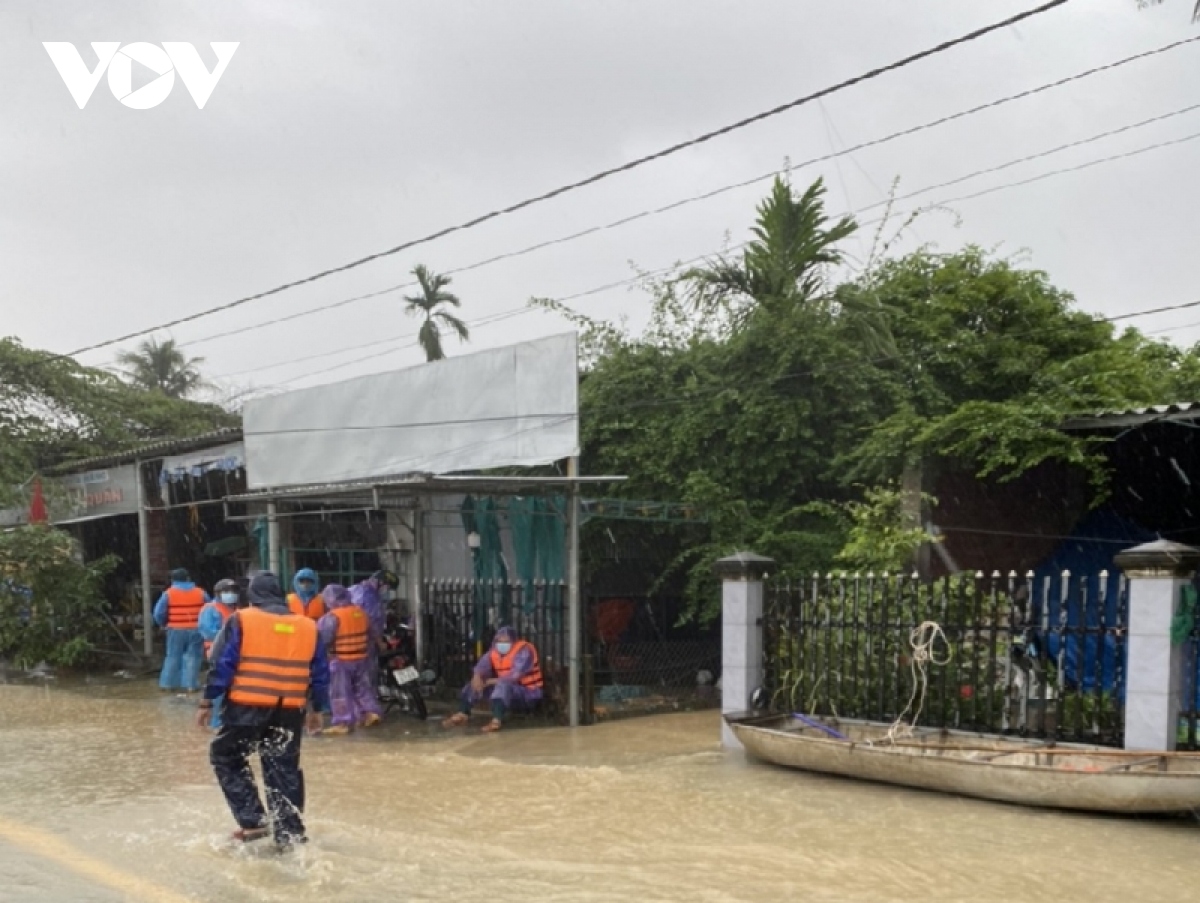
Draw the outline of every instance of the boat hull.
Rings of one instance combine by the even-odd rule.
[[[951,754],[969,738],[979,744],[981,735],[964,734],[955,740],[953,731],[940,735],[941,746],[892,746],[883,742],[868,743],[805,735],[772,725],[772,719],[730,717],[730,727],[751,757],[789,768],[1022,805],[1084,811],[1123,813],[1168,813],[1200,808],[1200,757],[1157,757],[1151,753],[1127,753],[1080,746],[1055,747],[1055,752],[1069,754],[1054,760],[1030,745],[1020,754]],[[1013,743],[1005,738],[993,738],[998,742]],[[958,747],[945,745],[948,737]]]

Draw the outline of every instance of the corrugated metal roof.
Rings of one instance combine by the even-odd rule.
[[[1178,402],[1170,404],[1128,409],[1121,411],[1109,411],[1099,412],[1094,415],[1071,418],[1061,426],[1066,430],[1083,430],[1127,427],[1162,421],[1187,421],[1200,419],[1200,402]]]
[[[190,437],[161,440],[110,454],[61,463],[47,470],[50,474],[64,474],[96,469],[141,460],[149,460],[223,444],[242,438],[242,427],[228,427]]]
[[[327,498],[343,501],[350,497],[370,498],[376,491],[407,494],[442,493],[484,493],[500,495],[521,495],[569,488],[572,484],[587,485],[622,482],[628,478],[623,476],[587,476],[574,478],[563,476],[507,476],[410,474],[362,481],[296,486],[257,490],[227,498],[228,502],[283,501],[310,501]]]

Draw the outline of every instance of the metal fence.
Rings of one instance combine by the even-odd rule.
[[[672,600],[651,600],[646,597],[592,597],[584,600],[581,624],[581,710],[586,721],[631,715],[719,705],[720,628],[678,627],[679,605]],[[529,582],[475,581],[458,579],[425,581],[421,608],[425,642],[424,666],[435,670],[445,691],[455,692],[470,679],[473,664],[488,649],[499,626],[509,624],[538,648],[554,715],[563,715],[567,709],[569,639],[566,583],[541,581]]]
[[[806,580],[768,584],[764,610],[764,689],[770,709],[892,722],[899,717],[925,725],[1120,745],[1123,732],[1123,700],[1128,586],[1123,576],[1103,572],[1092,576],[977,575],[949,577],[932,583],[897,575],[825,575]]]
[[[697,625],[680,626],[681,600],[640,596],[600,596],[587,599],[585,618],[587,633],[586,650],[592,715],[604,718],[719,705],[719,690],[716,683],[720,675],[721,655],[719,626],[704,628]]]
[[[498,628],[505,625],[514,627],[521,638],[533,643],[538,651],[546,684],[546,695],[563,708],[567,683],[568,645],[567,592],[565,583],[540,581],[527,582],[457,580],[427,580],[423,585],[422,614],[425,642],[424,666],[434,669],[447,690],[457,690],[469,680],[475,663],[489,647]]]

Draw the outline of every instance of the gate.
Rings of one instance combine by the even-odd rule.
[[[930,583],[902,575],[818,575],[808,580],[767,584],[764,611],[764,701],[769,709],[889,722],[900,718],[923,725],[1120,746],[1124,728],[1123,696],[1128,587],[1124,576],[1102,572],[1095,576],[1018,577],[1016,573],[949,577]]]

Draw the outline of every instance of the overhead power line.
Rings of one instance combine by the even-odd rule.
[[[1007,169],[1022,163],[1030,162],[1198,110],[1200,104],[1194,104],[1187,107],[1064,144],[943,182],[921,188],[889,201],[874,203],[859,209],[855,214],[883,206],[898,200],[907,200],[936,190]],[[1161,142],[1017,181],[990,187],[981,191],[937,202],[938,206],[972,199],[1094,167],[1200,138],[1200,132],[1183,137]],[[226,379],[345,353],[416,338],[415,333],[327,351],[317,355],[308,355],[303,359],[278,362],[215,377]],[[560,304],[634,284],[649,276],[661,275],[709,259],[715,252],[709,252],[697,257],[653,271],[556,299]],[[479,326],[531,312],[536,309],[527,305],[499,312],[468,323],[471,327]],[[411,346],[403,345],[361,358],[355,363],[392,354]],[[877,219],[859,223],[863,226],[878,223]],[[742,243],[724,251],[736,250],[747,243]]]
[[[492,256],[470,264],[444,271],[444,275],[458,275],[617,228],[766,181],[778,176],[884,144],[925,131],[1105,72],[1200,41],[1199,35],[1079,72],[1063,78],[845,148],[743,180],[728,184],[657,207],[651,208],[569,234],[542,241],[522,248]],[[407,281],[386,288],[321,305],[310,309],[239,327],[180,343],[179,347],[189,347],[339,308],[416,286],[416,281]]]
[[[396,430],[429,429],[445,426],[502,421],[512,417],[481,417],[477,418],[435,420],[403,424],[375,424],[347,427],[322,427],[259,431],[247,435],[270,435],[349,430]],[[592,408],[592,413],[614,410],[646,409],[687,405],[724,392],[734,384],[724,384],[685,394],[681,393],[645,402],[628,402]],[[1200,299],[1187,302],[1105,317],[1092,317],[1092,323],[1112,323],[1167,312],[1200,307]],[[861,366],[861,362],[847,362],[842,364],[796,371],[769,378],[766,382],[772,385],[814,375],[834,373],[856,366]],[[921,352],[906,354],[881,356],[865,362],[869,364],[927,358]],[[527,429],[536,430],[572,419],[575,415],[568,413],[554,413],[535,416],[550,420],[549,424],[538,424]],[[1005,337],[1009,339],[1046,334],[1047,328],[1040,327],[1006,333]],[[1079,324],[1064,324],[1049,330],[1075,330]],[[745,388],[746,382],[740,379],[736,384],[736,388]]]
[[[667,157],[891,72],[900,69],[1065,5],[1070,0],[1051,0],[1039,6],[941,43],[793,100],[627,162],[463,222],[399,244],[393,247],[239,299],[115,338],[91,344],[69,352],[71,356],[109,346],[190,322],[341,273],[453,234],[473,228],[491,220],[538,204]]]

